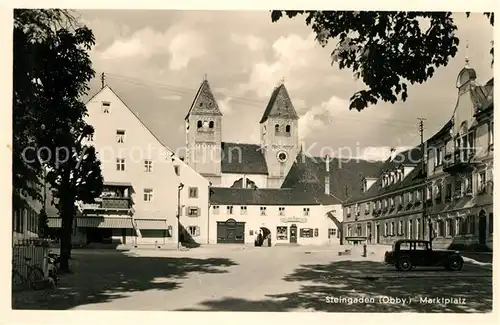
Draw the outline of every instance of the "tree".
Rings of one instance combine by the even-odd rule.
[[[71,238],[73,222],[77,202],[91,203],[101,193],[103,183],[100,166],[94,147],[85,144],[85,138],[94,132],[93,128],[84,121],[87,109],[80,99],[89,89],[87,84],[93,78],[94,73],[88,53],[95,41],[92,31],[85,26],[79,26],[67,10],[14,10],[14,59],[13,146],[13,178],[14,188],[29,196],[40,200],[39,188],[42,171],[46,170],[46,180],[50,186],[62,221],[61,238],[61,270],[69,270],[69,260],[71,252]]]
[[[447,65],[457,52],[459,40],[456,36],[457,27],[454,21],[453,14],[449,12],[434,12],[344,11],[287,11],[273,10],[271,14],[272,22],[282,19],[284,13],[290,18],[305,14],[305,22],[316,34],[316,39],[324,48],[330,39],[340,40],[332,53],[332,64],[338,64],[340,69],[348,68],[352,70],[356,79],[361,78],[367,88],[356,92],[350,99],[350,109],[363,110],[371,104],[376,104],[379,100],[394,103],[399,99],[405,101],[408,96],[408,84],[423,83],[433,76],[436,68]],[[485,13],[492,26],[494,25],[494,13]],[[493,57],[493,46],[490,52]]]
[[[40,238],[46,238],[48,234],[48,228],[49,230],[48,223],[48,217],[46,212],[43,208],[39,213],[38,218],[38,233]]]

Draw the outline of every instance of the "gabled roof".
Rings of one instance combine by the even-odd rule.
[[[109,89],[116,97],[133,115],[151,135],[157,142],[171,153],[175,153],[176,152],[162,142],[143,121],[139,117],[121,98],[108,84],[103,88],[102,88],[87,100],[84,105],[86,105],[106,89]],[[180,157],[175,156],[177,162],[190,169],[208,182],[205,178],[185,162],[179,158]]]
[[[405,188],[421,184],[423,184],[425,178],[423,178],[421,161],[422,157],[422,152],[419,147],[407,150],[398,154],[392,159],[387,159],[380,168],[377,180],[366,192],[358,192],[356,196],[355,194],[344,203],[348,204],[366,200]],[[381,186],[382,180],[381,176],[383,172],[393,170],[401,165],[406,166],[414,166],[414,168],[403,180],[384,187]]]
[[[267,164],[261,146],[254,144],[231,143],[227,142],[221,142],[221,172],[223,173],[268,175]]]
[[[290,119],[297,119],[299,118],[294,108],[289,95],[283,83],[281,85],[275,88],[272,93],[269,101],[262,117],[259,123],[264,123],[268,118],[272,117],[276,117]]]
[[[191,115],[200,115],[219,116],[223,116],[219,108],[216,100],[210,87],[208,80],[204,80],[200,86],[194,98],[190,108],[185,118],[186,119]]]
[[[333,198],[326,198],[321,195],[319,196],[313,194],[304,189],[299,188],[289,189],[271,189],[267,188],[263,189],[259,188],[255,189],[233,188],[224,188],[216,187],[211,189],[211,195],[210,200],[211,204],[230,205],[281,205],[285,206],[296,205],[329,205],[340,204],[340,201]]]
[[[337,158],[330,158],[329,165],[329,175],[326,171],[326,163],[324,158],[318,157],[311,157],[300,153],[292,166],[282,185],[282,188],[302,188],[317,196],[325,195],[325,176],[329,176],[330,196],[341,202],[343,202],[353,195],[360,193],[361,189],[362,179],[366,177],[378,177],[383,162],[371,162],[359,159],[353,159],[349,161]]]

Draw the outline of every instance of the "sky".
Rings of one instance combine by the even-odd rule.
[[[332,65],[330,56],[334,43],[324,47],[319,46],[311,29],[306,26],[303,18],[284,19],[272,24],[269,11],[81,10],[77,12],[82,21],[93,30],[96,40],[91,56],[97,77],[91,83],[90,96],[100,89],[100,73],[105,72],[106,82],[141,119],[169,148],[176,149],[185,145],[184,119],[198,88],[206,76],[223,113],[222,140],[228,142],[259,143],[259,122],[274,87],[283,80],[299,117],[299,134],[304,149],[312,155],[328,153],[327,147],[334,156],[350,152],[355,156],[373,160],[386,160],[392,147],[400,151],[419,144],[420,138],[418,131],[418,117],[426,118],[424,137],[430,137],[450,119],[457,100],[456,79],[468,55],[471,67],[476,70],[479,83],[486,83],[493,75],[489,51],[493,37],[493,29],[483,14],[472,14],[468,20],[463,12],[455,14],[458,30],[457,34],[461,41],[458,53],[447,66],[437,69],[434,77],[424,84],[408,86],[408,101],[394,104],[380,102],[360,112],[349,110],[349,99],[356,91],[364,89],[362,82],[354,80],[351,70],[339,70],[338,66]]]

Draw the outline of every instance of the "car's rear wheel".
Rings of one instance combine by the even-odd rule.
[[[458,271],[462,269],[463,265],[463,259],[460,257],[452,257],[445,267],[447,270],[454,271]]]
[[[401,257],[398,262],[397,265],[398,270],[403,271],[410,271],[413,267],[413,266],[410,259],[407,257]]]

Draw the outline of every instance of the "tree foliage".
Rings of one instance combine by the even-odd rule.
[[[94,74],[88,52],[95,43],[92,31],[85,26],[79,26],[67,10],[22,10],[14,11],[14,55],[13,150],[14,188],[21,190],[24,194],[40,200],[39,187],[43,169],[47,171],[45,178],[50,185],[54,197],[58,202],[57,207],[62,220],[61,243],[61,269],[67,269],[71,248],[72,224],[77,201],[92,202],[102,192],[102,179],[100,165],[93,147],[85,144],[85,138],[95,131],[84,119],[87,114],[86,106],[80,99],[88,90],[88,82],[93,78]]]
[[[452,12],[435,12],[343,11],[287,11],[273,10],[271,14],[272,22],[282,19],[284,12],[290,19],[299,15],[305,16],[305,22],[316,34],[316,40],[324,47],[332,39],[339,40],[332,53],[332,64],[337,64],[340,69],[352,69],[355,79],[361,79],[367,88],[356,92],[350,99],[350,109],[362,110],[371,104],[375,104],[380,100],[393,103],[399,100],[405,101],[408,97],[408,84],[423,83],[433,76],[436,69],[447,65],[457,52],[459,40],[456,36],[457,27]],[[494,23],[494,13],[485,13],[492,26]]]

